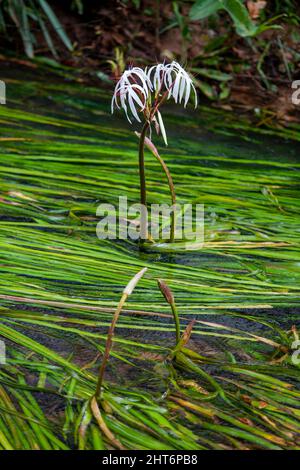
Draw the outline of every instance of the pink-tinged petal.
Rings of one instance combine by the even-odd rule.
[[[139,67],[134,67],[125,71],[117,83],[115,89],[111,104],[111,108],[113,113],[114,107],[121,108],[125,111],[127,117],[130,123],[127,111],[127,101],[131,110],[134,109],[133,114],[135,118],[137,117],[136,104],[143,110],[146,105],[146,101],[150,91],[152,91],[152,86],[151,81],[144,70]]]
[[[158,66],[152,66],[147,72],[147,76],[150,81],[151,84],[151,75],[154,70],[156,70],[156,67]]]
[[[140,91],[140,92],[143,96],[143,97],[146,102],[147,96],[147,95],[145,91],[140,85],[135,84],[131,86],[130,85],[130,90],[136,90]]]
[[[159,90],[160,86],[160,68],[161,67],[157,66],[155,72],[153,82],[154,88],[156,91]]]
[[[141,85],[146,94],[148,95],[148,87],[146,81],[147,83],[147,81],[144,76],[141,75],[136,72],[133,72],[133,74],[131,74],[137,76],[140,81],[142,85]],[[133,83],[136,84],[138,85],[138,83]]]
[[[139,122],[141,122],[136,110],[135,107],[131,94],[130,90],[128,96],[128,101],[130,109],[135,119]]]
[[[137,93],[135,92],[133,86],[131,89],[131,93],[130,93],[133,99],[134,99],[141,109],[142,110],[144,110],[145,106],[145,103],[143,103]]]
[[[122,86],[119,93],[120,101],[122,109],[124,110],[128,120],[131,122],[128,117],[126,102],[126,98],[127,92],[125,87],[123,86]]]

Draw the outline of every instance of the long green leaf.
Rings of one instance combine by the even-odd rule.
[[[41,6],[48,18],[56,32],[60,38],[67,48],[71,51],[73,50],[73,47],[71,42],[63,27],[59,21],[53,10],[50,6],[46,0],[38,0]]]

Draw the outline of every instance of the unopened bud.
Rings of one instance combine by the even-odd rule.
[[[147,268],[144,268],[136,274],[129,282],[123,292],[123,294],[125,294],[129,297],[132,293],[137,284],[147,270]]]
[[[162,294],[166,300],[170,305],[173,305],[175,301],[174,302],[174,297],[172,291],[164,281],[160,279],[158,279],[158,285]]]

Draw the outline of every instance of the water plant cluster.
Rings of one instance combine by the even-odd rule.
[[[110,118],[108,93],[70,81],[61,84],[43,68],[20,79],[4,77],[10,89],[10,102],[0,108],[1,124],[0,153],[1,157],[0,236],[1,281],[0,290],[0,338],[6,342],[7,364],[0,364],[0,449],[244,449],[299,449],[299,365],[292,360],[293,344],[299,337],[297,309],[299,305],[299,164],[296,158],[300,132],[299,126],[277,130],[269,126],[252,131],[247,121],[202,106],[200,115],[182,117],[178,108],[165,110],[164,115],[172,145],[165,149],[165,162],[170,166],[178,198],[183,201],[202,202],[206,205],[205,243],[201,251],[188,254],[178,245],[177,251],[144,253],[132,241],[100,240],[95,236],[96,210],[99,201],[116,203],[120,193],[126,193],[132,203],[139,198],[139,183],[137,175],[136,138],[118,117]],[[161,165],[145,153],[150,201],[169,201],[169,189],[161,184]],[[49,75],[48,83],[43,82],[45,70]]]

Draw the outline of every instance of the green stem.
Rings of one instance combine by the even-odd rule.
[[[180,341],[180,326],[179,317],[176,305],[174,301],[170,304],[171,306],[171,307],[174,319],[176,332],[176,345],[178,345]]]
[[[144,210],[147,206],[146,186],[145,171],[144,149],[145,143],[146,134],[148,130],[150,125],[148,121],[146,121],[143,127],[140,135],[139,150],[139,164],[140,186],[140,203],[142,207],[141,222],[141,239],[148,239],[147,220],[145,216]]]
[[[176,215],[176,196],[175,189],[172,177],[170,172],[166,164],[159,154],[158,152],[153,152],[153,153],[161,165],[167,177],[168,181],[168,183],[171,195],[171,199],[173,208],[173,210],[171,214],[171,225],[170,238],[170,242],[174,242],[175,237]]]

